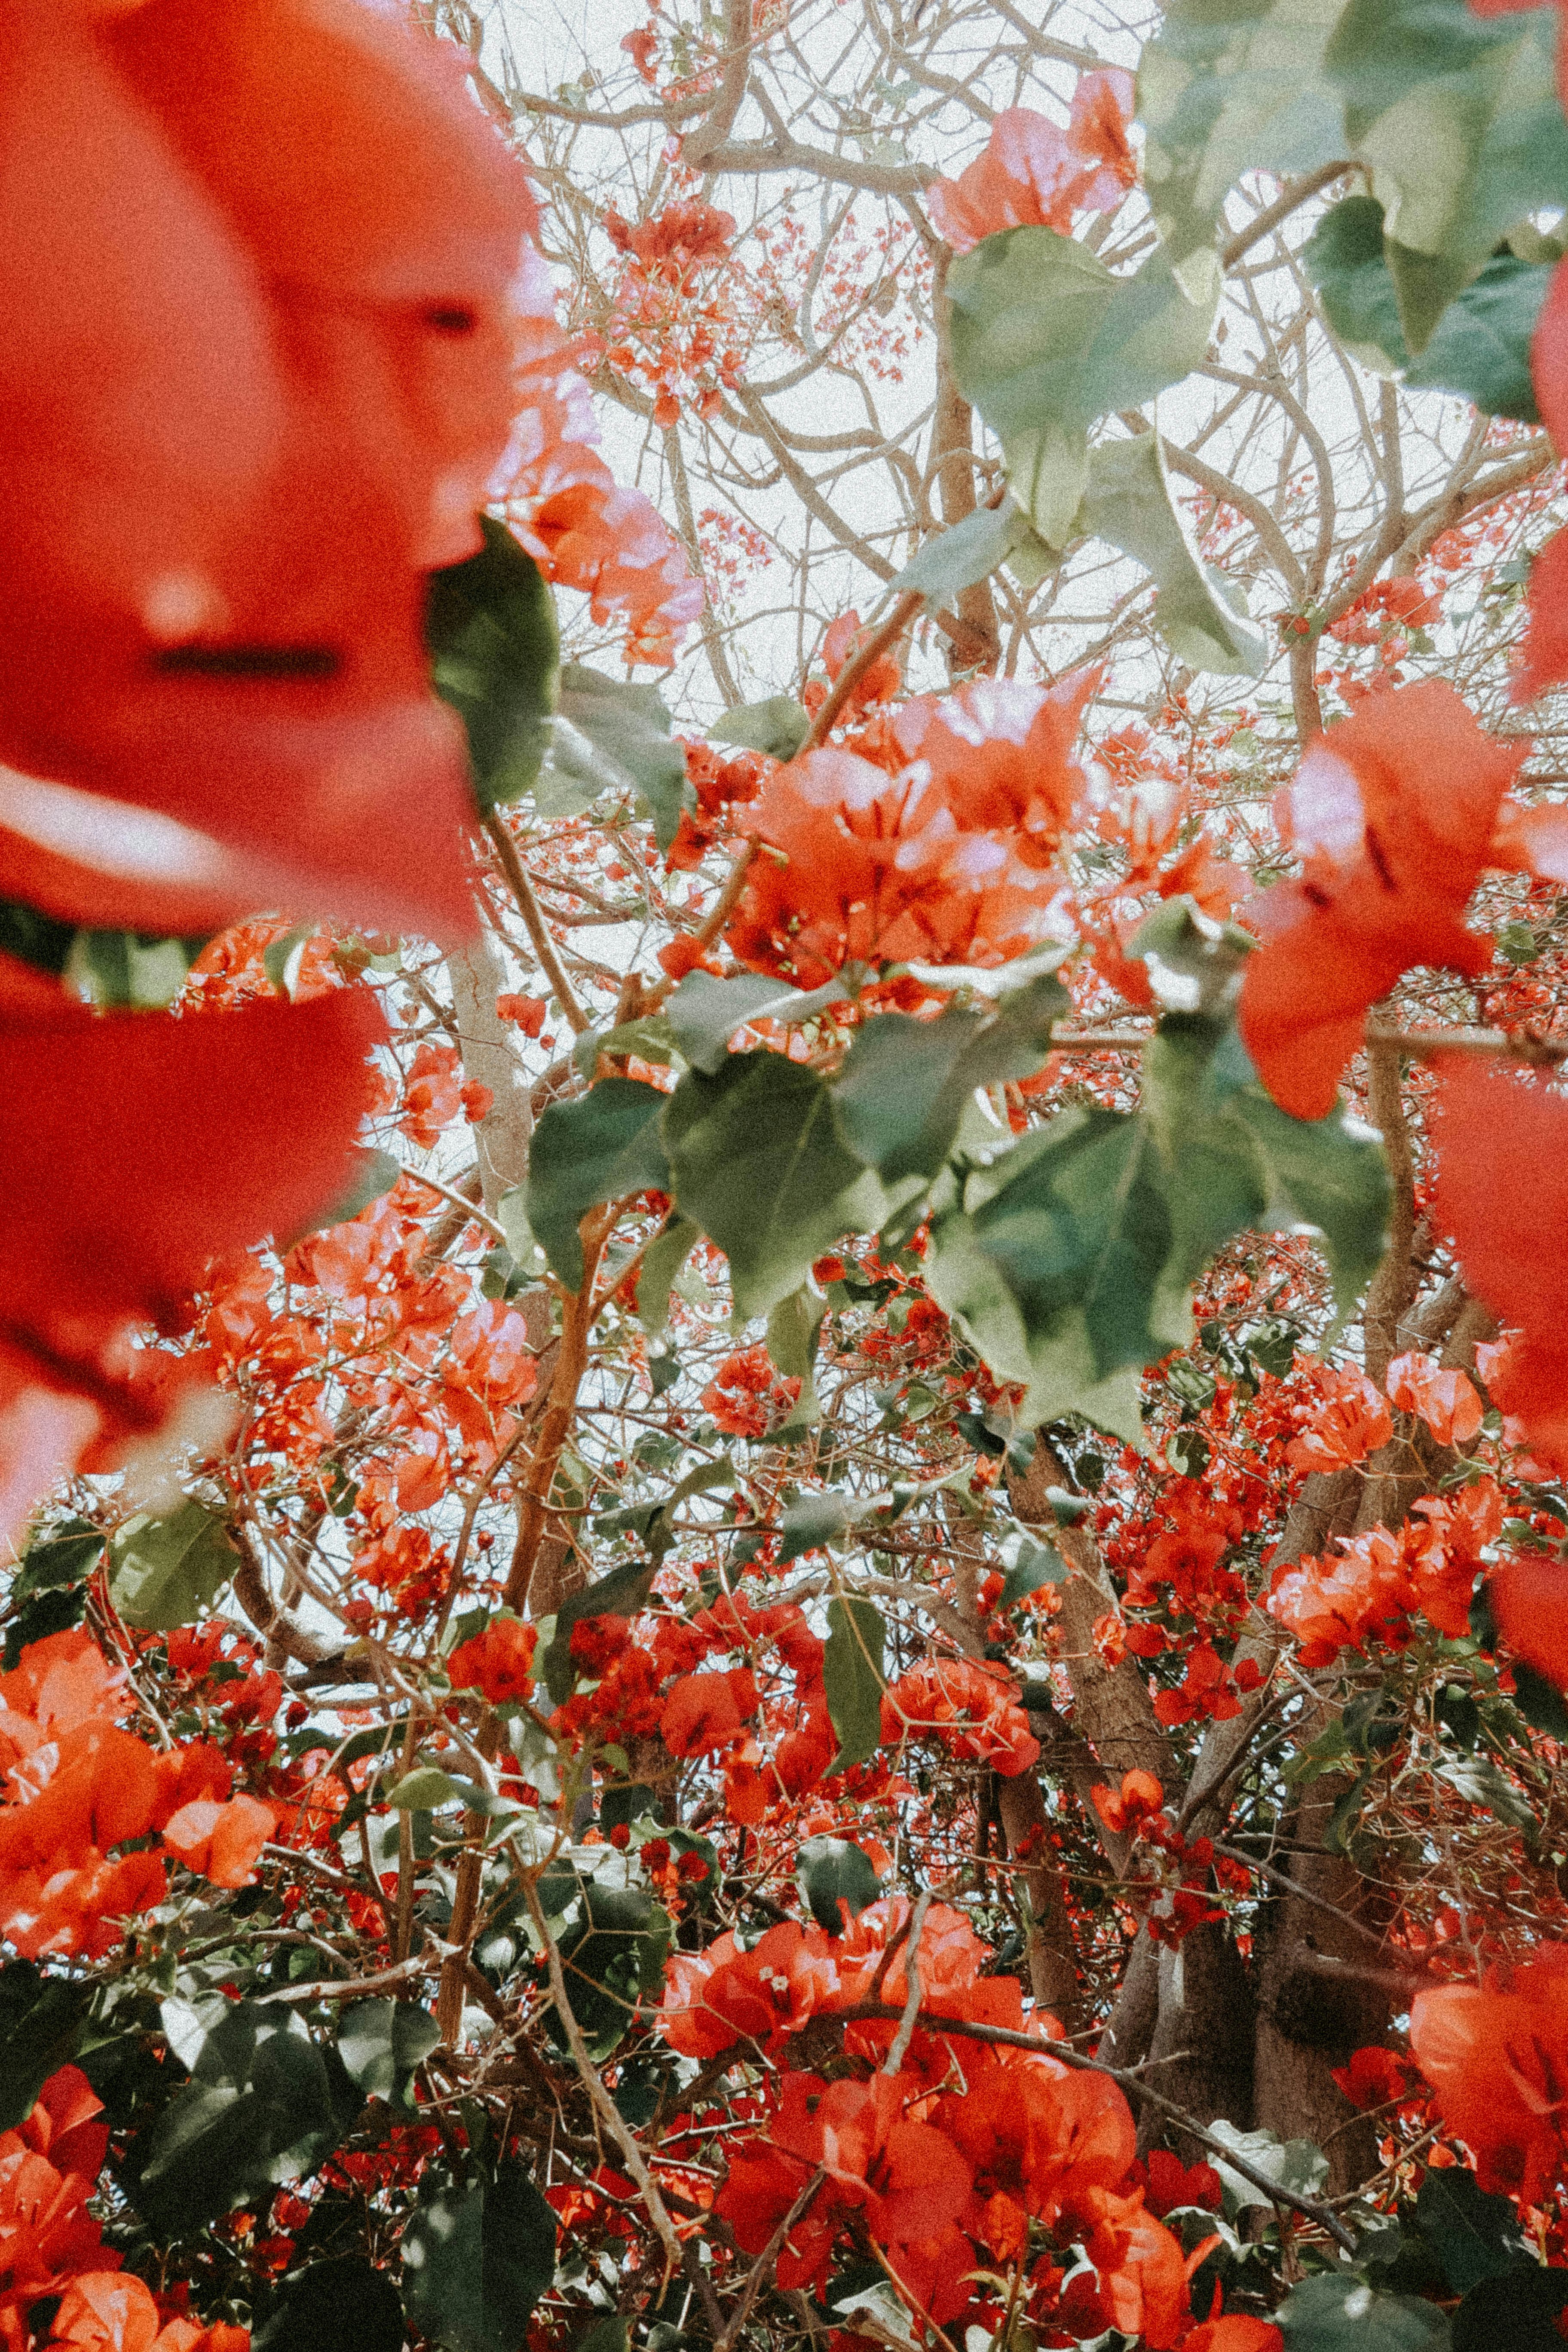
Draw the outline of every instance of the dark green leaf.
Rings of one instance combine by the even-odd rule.
[[[482,551],[431,576],[425,630],[437,690],[461,718],[467,733],[477,800],[485,814],[530,788],[538,777],[549,739],[558,685],[558,640],[552,595],[532,559],[503,523],[481,515]]]
[[[1042,1066],[1049,1051],[1052,1024],[1071,1008],[1067,992],[1054,976],[1042,976],[1003,1000],[999,1011],[984,1013],[949,1009],[932,1022],[890,1012],[864,1024],[857,1032],[833,1089],[841,1129],[856,1154],[890,1184],[910,1175],[934,1176],[952,1148],[965,1106],[977,1088],[1030,1076]]]
[[[1452,2352],[1557,2352],[1564,2338],[1557,2323],[1568,2303],[1568,2272],[1560,2267],[1547,2268],[1532,2262],[1505,2277],[1483,2278],[1471,2287],[1452,2319]]]
[[[698,969],[689,973],[667,1002],[665,1012],[678,1049],[695,1069],[710,1076],[720,1071],[728,1058],[728,1042],[741,1027],[763,1017],[785,1024],[803,1021],[836,1003],[852,1002],[857,992],[860,967],[848,967],[843,974],[807,992],[760,974],[745,973],[723,979]]]
[[[814,1918],[828,1936],[836,1937],[843,1932],[842,1903],[853,1918],[881,1895],[883,1890],[874,1866],[862,1847],[851,1842],[827,1836],[813,1836],[800,1846],[797,1865],[799,1879]]]
[[[153,2229],[163,2235],[182,2236],[271,2186],[297,2179],[316,2169],[338,2143],[349,2119],[333,2094],[328,2068],[298,2016],[279,2005],[258,2002],[230,2003],[218,1997],[218,2005],[164,2004],[165,2029],[193,2075],[132,2152],[135,2203]]]
[[[521,2166],[510,2162],[501,2165],[494,2180],[466,2191],[450,2186],[422,2203],[403,2238],[404,2298],[416,2325],[437,2344],[453,2352],[520,2352],[533,2309],[554,2280],[556,2224],[553,2213]]]
[[[1230,1115],[1243,1121],[1258,1143],[1275,1199],[1270,1205],[1268,1223],[1276,1226],[1296,1221],[1316,1229],[1328,1262],[1340,1314],[1348,1313],[1380,1262],[1385,1244],[1390,1190],[1386,1160],[1380,1138],[1342,1108],[1317,1121],[1296,1120],[1275,1105],[1257,1082],[1239,1088],[1230,1098]]]
[[[668,1102],[662,1121],[673,1189],[683,1214],[692,1218],[728,1256],[737,1320],[763,1315],[803,1283],[813,1262],[847,1231],[870,1231],[880,1223],[886,1200],[877,1178],[848,1149],[838,1128],[829,1089],[815,1072],[775,1053],[731,1055],[715,1076],[688,1073]]]
[[[528,1226],[566,1288],[574,1292],[583,1281],[584,1263],[578,1223],[587,1209],[649,1188],[667,1189],[669,1178],[658,1121],[668,1098],[650,1085],[623,1077],[607,1077],[577,1100],[549,1105],[533,1132],[523,1203]]]
[[[880,1743],[880,1701],[885,1684],[883,1665],[887,1631],[880,1612],[872,1601],[860,1598],[834,1596],[827,1606],[829,1632],[824,1657],[824,1683],[829,1717],[840,1746],[828,1769],[829,1777],[875,1755]]]
[[[786,1506],[781,1518],[778,1558],[784,1565],[839,1538],[867,1515],[874,1506],[863,1499],[829,1489],[810,1491]]]
[[[125,1523],[110,1540],[110,1591],[115,1608],[127,1623],[141,1630],[165,1631],[193,1623],[234,1574],[239,1553],[226,1528],[226,1515],[188,1497],[170,1515],[140,1514]]]
[[[1294,2288],[1275,2316],[1285,2336],[1287,2352],[1449,2352],[1449,2321],[1441,2310],[1430,2303],[1378,2292],[1354,2273],[1338,2272],[1315,2274]]]
[[[668,1325],[670,1292],[700,1236],[700,1229],[691,1221],[674,1212],[645,1254],[637,1280],[637,1318],[645,1331],[652,1338],[659,1337]]]
[[[1420,2232],[1437,2253],[1453,2293],[1463,2295],[1482,2280],[1502,2275],[1535,2260],[1520,2226],[1517,2209],[1509,2198],[1483,2193],[1474,2174],[1457,2167],[1427,2170],[1416,2200],[1415,2217]]]
[[[1068,1574],[1068,1565],[1054,1546],[1042,1544],[1026,1535],[1020,1544],[1016,1559],[1005,1577],[1003,1590],[996,1605],[1002,1611],[1009,1610],[1047,1584],[1063,1584]],[[1068,1497],[1069,1502],[1084,1500]]]
[[[1535,1828],[1536,1813],[1518,1788],[1488,1759],[1465,1756],[1447,1759],[1436,1768],[1436,1776],[1452,1786],[1468,1803],[1485,1809],[1510,1826],[1523,1830]]]
[[[728,711],[708,730],[709,740],[754,750],[786,762],[796,755],[810,730],[811,717],[795,697],[780,693],[755,703],[735,707]]]
[[[571,663],[563,667],[547,776],[562,779],[593,797],[608,789],[635,792],[652,816],[659,848],[668,849],[679,830],[681,810],[691,802],[681,746],[671,739],[671,715],[654,687],[613,679],[582,664]]]
[[[349,2254],[317,2263],[286,2281],[252,2337],[252,2352],[402,2352],[407,2339],[402,2303],[391,2277],[363,2256]]]
[[[593,1880],[584,1886],[577,1922],[563,1929],[557,1938],[567,1997],[574,2016],[598,2061],[610,2054],[629,2027],[637,2004],[659,1991],[671,1936],[670,1916],[641,1888],[603,1885]]]
[[[75,2057],[86,2026],[91,1994],[88,1985],[56,1978],[46,1978],[31,1961],[12,1960],[0,1967],[0,2130],[8,2130],[26,2121],[47,2076]]]
[[[1301,256],[1334,331],[1353,355],[1383,375],[1402,374],[1411,387],[1447,390],[1468,398],[1481,412],[1539,423],[1530,362],[1531,341],[1554,263],[1522,261],[1508,251],[1497,253],[1445,310],[1421,358],[1412,362],[1400,320],[1396,289],[1385,257],[1383,207],[1371,197],[1349,197],[1324,215]]]
[[[590,2326],[574,2348],[574,2352],[628,2352],[629,2334],[628,2321],[619,2315],[602,2319]]]
[[[411,2087],[416,2068],[439,2042],[438,2028],[431,2013],[415,2002],[369,1999],[347,2005],[340,2014],[337,2048],[351,2080],[364,2095],[405,2107],[412,2107]]]
[[[646,1605],[657,1563],[652,1559],[626,1564],[563,1600],[556,1615],[554,1635],[541,1662],[547,1687],[553,1701],[559,1705],[571,1696],[574,1675],[570,1652],[571,1631],[580,1619],[604,1614],[633,1617]]]

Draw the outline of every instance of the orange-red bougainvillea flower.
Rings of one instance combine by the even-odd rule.
[[[0,702],[0,891],[86,922],[195,930],[255,904],[311,902],[392,927],[462,931],[471,923],[458,833],[468,803],[459,730],[430,696],[422,637],[425,574],[477,546],[476,516],[504,454],[513,416],[514,285],[533,208],[521,167],[472,96],[458,52],[351,0],[159,0],[42,16],[20,0],[0,0],[0,205],[6,219],[0,425],[8,456],[0,500],[7,655]]]
[[[1568,2149],[1568,1951],[1551,1947],[1520,1967],[1494,1971],[1484,1987],[1455,1984],[1423,1989],[1411,2005],[1410,2042],[1417,2062],[1433,2088],[1445,2128],[1462,2138],[1474,2153],[1481,2188],[1537,2204],[1552,2193]]]
[[[728,939],[742,961],[811,987],[834,975],[847,960],[999,963],[1050,935],[1068,893],[1054,860],[1086,793],[1085,778],[1071,753],[1083,708],[1100,673],[1085,671],[1048,690],[1015,680],[982,679],[946,698],[917,697],[898,711],[892,734],[905,763],[893,774],[845,750],[817,749],[778,769],[745,813],[742,826],[759,844]]]
[[[249,1245],[272,1232],[289,1239],[345,1192],[354,1137],[376,1082],[364,1055],[385,1032],[373,996],[343,989],[300,1005],[264,1004],[178,1019],[146,1013],[98,1016],[39,984],[26,1004],[0,1000],[0,1098],[13,1108],[0,1140],[0,1176],[7,1208],[0,1234],[0,1539],[12,1535],[62,1460],[81,1460],[96,1440],[93,1466],[109,1467],[116,1446],[160,1425],[170,1400],[137,1374],[129,1338],[136,1324],[171,1322],[214,1255]],[[142,1374],[166,1361],[155,1353],[140,1360]]]
[[[1067,131],[1032,109],[1013,106],[995,115],[984,152],[955,180],[939,179],[927,190],[926,200],[933,224],[954,250],[966,253],[987,236],[1019,226],[1043,226],[1069,234],[1077,212],[1113,210],[1137,179],[1137,164],[1127,132],[1133,108],[1132,77],[1121,69],[1109,68],[1082,75],[1074,95]]]
[[[1303,859],[1303,875],[1251,900],[1241,912],[1265,941],[1247,964],[1239,1008],[1241,1034],[1266,1086],[1279,1106],[1299,1118],[1321,1118],[1333,1108],[1340,1076],[1360,1042],[1365,1012],[1412,965],[1443,966],[1473,976],[1490,961],[1490,942],[1464,928],[1461,917],[1488,856],[1500,802],[1526,751],[1523,743],[1501,744],[1486,735],[1451,687],[1429,679],[1367,700],[1354,715],[1315,740],[1274,803],[1278,829]]]
[[[1492,1401],[1514,1423],[1540,1462],[1559,1472],[1568,1471],[1568,1275],[1561,1245],[1568,1208],[1568,1097],[1558,1090],[1474,1067],[1451,1055],[1446,1058],[1427,1126],[1436,1150],[1438,1171],[1433,1203],[1434,1222],[1458,1255],[1468,1286],[1515,1335],[1501,1358],[1489,1362],[1486,1376]]]

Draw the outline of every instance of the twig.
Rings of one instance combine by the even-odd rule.
[[[1258,215],[1220,249],[1221,268],[1229,271],[1257,244],[1281,224],[1300,205],[1354,167],[1349,161],[1339,161],[1322,166],[1299,179],[1287,184],[1280,196]]]
[[[591,1025],[589,1017],[575,996],[549,933],[543,914],[520,858],[515,843],[497,811],[484,818],[484,831],[494,847],[542,966],[574,1032],[579,1035]]]
[[[431,1176],[405,1168],[401,1172],[406,1177],[439,1195],[454,1207],[464,1211],[468,1221],[479,1224],[500,1244],[507,1245],[507,1235],[500,1222],[480,1205],[470,1202],[461,1193]]]
[[[796,758],[824,742],[863,674],[900,636],[927,601],[922,592],[911,591],[901,598],[888,619],[871,634],[845,664],[816,715]]]
[[[909,1940],[905,1956],[908,1992],[900,2021],[881,2070],[887,2075],[898,2075],[908,2053],[921,2004],[921,1988],[918,1969],[920,1945],[931,1896],[927,1891],[918,1896],[910,1922]]]
[[[1531,1034],[1512,1035],[1500,1030],[1474,1028],[1442,1032],[1368,1030],[1368,1048],[1382,1046],[1415,1059],[1428,1059],[1443,1054],[1507,1056],[1531,1066],[1554,1067],[1568,1060],[1568,1040],[1546,1040]]]

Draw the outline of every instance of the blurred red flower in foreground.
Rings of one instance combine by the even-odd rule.
[[[1490,961],[1490,942],[1463,927],[1463,912],[1489,855],[1499,807],[1527,749],[1488,738],[1450,686],[1428,680],[1373,698],[1310,745],[1292,781],[1275,798],[1276,824],[1303,860],[1303,875],[1249,901],[1241,912],[1265,941],[1246,967],[1239,1012],[1241,1034],[1266,1086],[1280,1107],[1300,1119],[1321,1118],[1332,1110],[1342,1070],[1361,1042],[1364,1014],[1406,968],[1425,963],[1475,975]]]
[[[99,1017],[27,976],[25,1002],[0,1000],[0,1099],[16,1108],[0,1141],[0,1179],[6,1202],[0,1248],[0,1537],[13,1535],[63,1460],[110,1467],[125,1443],[158,1428],[177,1401],[178,1385],[159,1384],[169,1360],[129,1346],[135,1325],[171,1322],[213,1257],[277,1234],[290,1239],[346,1192],[353,1139],[375,1083],[364,1055],[384,1033],[379,1010],[366,992],[342,989],[302,1005],[263,1004],[177,1020],[148,1013]]]
[[[1568,2080],[1568,1951],[1552,1947],[1520,1967],[1494,1971],[1484,1987],[1455,1984],[1422,1989],[1411,2005],[1410,2041],[1417,2063],[1433,2087],[1443,2125],[1473,2150],[1481,2188],[1535,2204],[1549,2197],[1561,2171],[1568,2139],[1563,2085]]]
[[[1137,163],[1127,132],[1134,104],[1131,76],[1119,68],[1085,73],[1077,84],[1067,131],[1026,107],[1011,107],[995,115],[984,152],[955,180],[937,179],[925,194],[932,223],[954,250],[965,253],[989,235],[1019,226],[1046,226],[1067,235],[1078,211],[1112,211],[1137,180]]]
[[[0,93],[0,199],[7,222],[0,421],[9,456],[0,497],[8,654],[0,701],[0,891],[89,923],[198,930],[257,904],[310,902],[393,927],[461,931],[471,923],[458,830],[468,806],[459,730],[430,696],[422,636],[425,573],[466,554],[512,425],[515,278],[534,212],[522,168],[473,99],[458,53],[350,0],[159,0],[48,21],[8,0]]]

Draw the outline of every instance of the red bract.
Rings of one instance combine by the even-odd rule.
[[[255,903],[321,902],[393,926],[466,931],[472,920],[458,849],[467,801],[459,731],[429,695],[422,640],[423,574],[476,545],[475,514],[507,442],[513,407],[511,286],[533,210],[521,168],[472,99],[455,53],[347,0],[247,0],[214,12],[194,0],[155,0],[133,10],[76,11],[58,27],[8,4],[0,108],[12,334],[0,373],[0,417],[15,457],[0,496],[11,653],[0,707],[1,820],[0,890],[90,922],[195,930]]]
[[[1386,1385],[1391,1401],[1402,1410],[1420,1415],[1440,1445],[1466,1445],[1480,1429],[1484,1407],[1473,1383],[1463,1371],[1452,1369],[1445,1370],[1419,1352],[1406,1352],[1390,1362]]]
[[[1526,1552],[1504,1559],[1489,1573],[1486,1597],[1507,1651],[1560,1688],[1568,1686],[1568,1565],[1560,1559]]]
[[[1568,1212],[1568,1098],[1555,1091],[1450,1059],[1445,1061],[1428,1126],[1439,1160],[1433,1211],[1435,1221],[1458,1256],[1468,1285],[1516,1335],[1502,1360],[1486,1376],[1492,1401],[1504,1415],[1513,1420],[1537,1458],[1559,1471],[1568,1469],[1568,1265],[1561,1246]]]
[[[1527,592],[1530,623],[1524,644],[1522,664],[1513,680],[1516,699],[1526,699],[1568,675],[1568,535],[1560,530],[1548,543],[1531,567]],[[1538,408],[1557,448],[1568,446],[1563,437],[1568,431],[1568,270],[1558,264],[1538,318],[1531,343],[1531,371]]]
[[[15,1529],[62,1458],[79,1459],[91,1440],[110,1448],[158,1426],[171,1401],[131,1378],[127,1335],[136,1322],[172,1322],[213,1255],[244,1247],[273,1231],[288,1236],[328,1207],[351,1175],[350,1149],[371,1089],[365,1053],[383,1033],[381,1015],[368,993],[345,990],[304,1005],[267,1004],[177,1021],[145,1013],[100,1018],[58,998],[49,1010],[0,1015],[0,1094],[28,1112],[8,1123],[0,1165],[8,1208],[0,1244],[0,1523]]]
[[[756,1713],[758,1699],[755,1679],[747,1669],[679,1676],[668,1690],[660,1720],[660,1733],[668,1749],[678,1757],[687,1758],[715,1751],[741,1736],[746,1721]]]
[[[1115,1834],[1133,1833],[1142,1823],[1161,1812],[1164,1801],[1163,1786],[1153,1774],[1136,1769],[1123,1774],[1120,1789],[1114,1791],[1106,1783],[1091,1789],[1091,1801],[1102,1822]]]
[[[479,1634],[457,1646],[448,1662],[448,1675],[454,1688],[477,1688],[489,1705],[508,1705],[531,1697],[537,1629],[504,1613],[494,1618]]]
[[[1312,1424],[1287,1446],[1287,1459],[1300,1470],[1326,1472],[1357,1465],[1393,1437],[1393,1423],[1387,1401],[1361,1371],[1350,1369],[1326,1376],[1324,1402]]]
[[[1019,226],[1045,226],[1068,234],[1077,212],[1113,210],[1137,180],[1137,165],[1127,133],[1134,102],[1131,76],[1114,68],[1082,75],[1074,95],[1067,131],[1030,108],[1012,107],[995,116],[985,152],[955,180],[939,179],[925,193],[932,223],[955,251],[966,252],[987,236]]]
[[[1444,2127],[1463,2139],[1474,2153],[1481,2186],[1535,2204],[1549,2196],[1560,2175],[1566,2145],[1564,2085],[1568,2081],[1568,1952],[1551,1948],[1522,1966],[1493,1973],[1484,1987],[1455,1984],[1421,1990],[1411,2005],[1410,2041],[1416,2061],[1432,2086]]]
[[[1039,1757],[1039,1745],[1029,1731],[1026,1714],[1016,1702],[1016,1686],[1003,1670],[966,1659],[930,1659],[886,1688],[880,1702],[881,1743],[891,1746],[907,1736],[934,1731],[954,1756],[985,1761],[1002,1777],[1015,1777],[1028,1769]]]
[[[788,1923],[769,1928],[750,1951],[742,1951],[732,1933],[724,1935],[700,1955],[675,1953],[668,1963],[666,1990],[658,2023],[667,2041],[683,2055],[709,2058],[748,2040],[765,2050],[780,2037],[796,2031],[819,2008],[834,2006],[840,1976],[827,1939],[820,1930]]]
[[[220,1887],[237,1888],[252,1883],[255,1864],[277,1824],[273,1807],[244,1795],[221,1802],[206,1800],[183,1805],[163,1827],[163,1842],[184,1865]]]
[[[892,734],[905,762],[893,775],[847,751],[815,750],[775,772],[745,814],[744,828],[759,844],[728,939],[742,961],[813,986],[832,976],[847,960],[999,963],[1062,927],[1067,884],[1052,864],[1084,791],[1084,777],[1069,751],[1095,673],[1082,673],[1049,691],[1009,680],[982,680],[948,698],[917,698],[899,710]]]
[[[1473,976],[1489,961],[1489,943],[1464,928],[1461,917],[1489,854],[1499,807],[1526,748],[1489,739],[1450,687],[1431,679],[1369,700],[1354,715],[1315,740],[1274,803],[1279,830],[1303,859],[1303,876],[1251,900],[1243,911],[1265,941],[1247,964],[1239,1009],[1241,1034],[1267,1087],[1282,1108],[1303,1119],[1324,1117],[1332,1109],[1342,1072],[1360,1043],[1364,1013],[1412,965],[1445,966]]]

